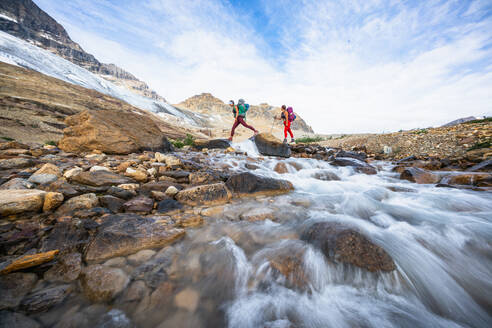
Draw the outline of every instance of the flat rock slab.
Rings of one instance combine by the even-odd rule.
[[[207,205],[228,203],[227,202],[231,199],[232,195],[224,183],[218,183],[214,184],[204,185],[185,189],[176,194],[176,200],[182,203],[189,205],[194,205],[207,204]]]
[[[85,256],[86,262],[99,262],[113,257],[124,256],[135,253],[143,249],[162,247],[175,241],[183,237],[186,232],[182,229],[177,229],[157,222],[153,219],[147,218],[132,214],[122,214],[118,215],[111,215],[105,218],[104,221],[98,229],[96,234],[88,246]]]
[[[116,185],[125,184],[133,182],[133,180],[124,176],[112,172],[104,171],[97,171],[93,172],[82,172],[72,177],[71,181],[81,184],[96,187],[108,187]]]
[[[24,311],[28,313],[35,313],[44,312],[48,310],[52,307],[63,302],[66,297],[72,290],[72,285],[61,285],[59,286],[51,287],[43,289],[32,294],[26,296],[22,301],[19,307]]]
[[[254,137],[254,141],[261,155],[272,156],[285,157],[287,158],[291,156],[291,151],[290,146],[286,143],[282,142],[271,134],[265,133],[261,133]]]
[[[54,259],[55,255],[58,254],[59,250],[54,250],[48,252],[40,253],[29,255],[25,255],[18,258],[7,264],[7,263],[3,264],[0,268],[0,274],[7,274],[11,272],[17,271],[39,265],[50,261]]]
[[[12,159],[8,159],[0,160],[0,170],[15,169],[30,167],[35,165],[35,163],[32,159],[24,158],[10,158]]]
[[[28,190],[24,189],[22,190],[0,190],[0,217],[5,216],[27,212],[35,212],[40,211],[43,205],[46,192],[41,190]]]
[[[232,176],[227,180],[226,185],[232,192],[238,195],[275,195],[287,193],[294,189],[292,183],[286,180],[277,179],[258,176],[249,172],[246,172],[238,174]]]
[[[194,141],[194,147],[200,150],[205,148],[210,149],[226,149],[230,147],[231,145],[230,141],[226,139],[216,139],[208,140],[202,139],[198,139]]]

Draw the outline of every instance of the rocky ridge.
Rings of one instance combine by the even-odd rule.
[[[191,97],[176,105],[176,107],[189,110],[204,115],[208,120],[207,125],[210,129],[210,133],[211,137],[224,137],[229,135],[233,120],[233,116],[230,106],[209,93],[202,93],[202,94]],[[283,124],[278,120],[274,121],[274,117],[280,115],[280,107],[271,106],[265,103],[258,105],[251,105],[247,115],[247,121],[259,131],[272,133],[278,137],[283,137]],[[292,125],[292,128],[297,135],[315,133],[311,128],[300,116],[297,112],[297,118]],[[250,130],[237,129],[238,139],[241,140],[250,135]]]
[[[0,30],[4,31],[8,33],[49,51],[82,67],[116,84],[127,88],[133,92],[155,100],[165,101],[165,99],[149,88],[146,83],[139,80],[134,76],[116,65],[100,63],[94,56],[84,51],[76,42],[72,41],[65,29],[49,15],[38,7],[32,0],[18,0],[14,1],[0,1]]]

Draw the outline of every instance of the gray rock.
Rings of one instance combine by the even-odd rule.
[[[34,320],[20,313],[5,311],[0,311],[0,327],[3,328],[41,328],[40,324]]]
[[[82,172],[72,177],[71,181],[84,185],[96,187],[108,187],[116,185],[129,183],[133,182],[133,180],[124,176],[114,173],[106,171],[98,171],[94,172]]]
[[[99,202],[98,197],[93,193],[85,194],[71,198],[63,204],[57,209],[56,213],[60,215],[69,213],[76,210],[85,209],[90,209],[98,206]]]
[[[54,174],[34,174],[27,180],[30,182],[38,184],[48,184],[53,182],[57,180],[58,178],[58,176]]]
[[[34,166],[35,162],[31,159],[25,158],[14,158],[10,159],[6,159],[0,160],[0,170],[15,169],[30,167]]]
[[[158,213],[165,213],[171,211],[177,210],[182,208],[183,206],[182,204],[177,201],[173,199],[164,199],[158,203],[157,210]]]
[[[72,291],[72,287],[69,285],[61,285],[59,286],[51,287],[40,290],[36,292],[25,297],[20,304],[20,308],[24,311],[28,313],[35,313],[44,312],[48,310],[52,307],[63,302],[67,295]]]
[[[105,195],[99,197],[99,203],[104,207],[110,210],[111,212],[116,213],[120,212],[125,202],[123,199],[118,198],[111,195]]]
[[[62,282],[67,283],[75,280],[78,278],[81,271],[81,262],[82,258],[80,253],[71,253],[60,256],[57,263],[47,271],[45,272],[44,277],[45,280],[53,282]]]
[[[257,176],[249,172],[244,172],[232,176],[227,180],[226,185],[232,192],[238,195],[257,195],[261,194],[274,195],[287,193],[294,189],[292,183],[286,180],[277,179]]]
[[[154,203],[152,199],[144,196],[139,196],[124,203],[123,206],[125,212],[144,213],[149,213],[152,211]]]
[[[23,189],[31,189],[35,187],[35,185],[25,179],[19,178],[14,178],[0,186],[0,189],[4,190],[7,189],[14,189],[18,190]]]
[[[38,279],[36,275],[32,273],[22,273],[19,272],[15,273],[11,273],[7,275],[0,275],[0,289],[1,293],[0,302],[0,310],[16,307],[21,301],[24,297],[35,285]]]

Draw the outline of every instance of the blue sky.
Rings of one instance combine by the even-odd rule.
[[[404,1],[356,0],[334,1],[299,0],[240,1],[210,0],[146,0],[74,0],[61,2],[57,0],[34,0],[37,4],[65,27],[74,41],[102,61],[116,63],[147,83],[173,104],[196,94],[210,92],[225,101],[242,97],[254,104],[265,102],[275,105],[290,104],[320,133],[378,132],[440,125],[456,118],[471,115],[492,115],[492,0],[458,1]]]

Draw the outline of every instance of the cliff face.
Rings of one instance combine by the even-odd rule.
[[[78,44],[71,40],[65,29],[55,20],[42,10],[31,0],[16,0],[10,1],[0,1],[0,30],[4,31],[8,33],[38,46],[58,55],[63,58],[94,73],[98,74],[102,77],[116,84],[124,87],[136,93],[152,99],[165,101],[165,99],[152,90],[143,82],[138,80],[135,76],[113,64],[100,63],[94,56],[84,51]]]
[[[232,123],[232,115],[230,106],[209,93],[202,93],[202,94],[191,97],[176,105],[177,107],[189,110],[203,115],[209,118],[209,123],[210,127],[222,129],[225,134]],[[278,135],[282,134],[283,128],[280,121],[274,120],[275,117],[280,115],[280,107],[275,107],[265,103],[258,105],[251,105],[247,115],[247,120],[260,131],[265,130],[269,131],[272,130],[274,134]],[[297,118],[291,127],[298,133],[314,133],[311,127],[300,117],[299,113],[297,113]]]

